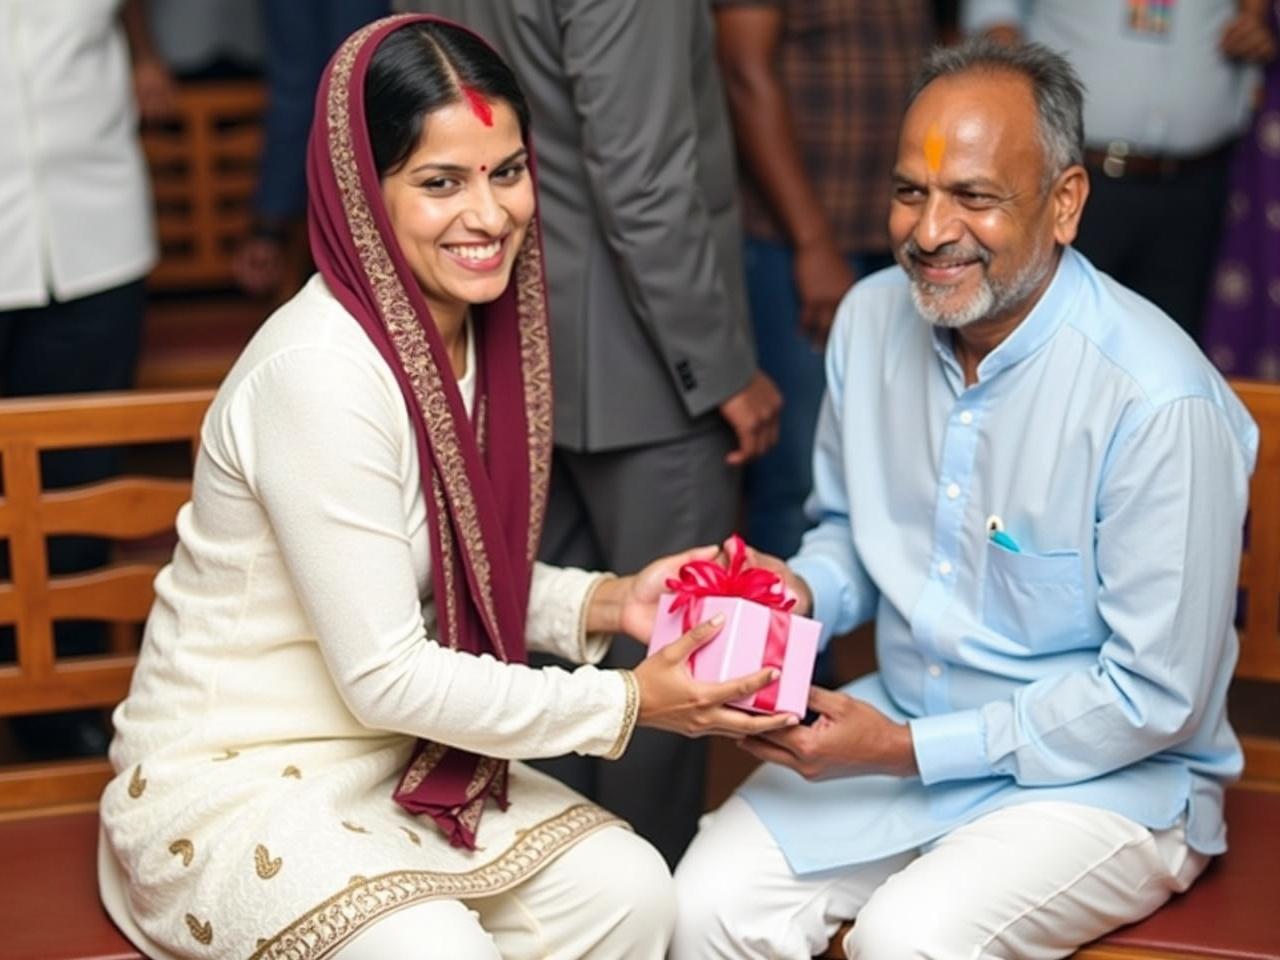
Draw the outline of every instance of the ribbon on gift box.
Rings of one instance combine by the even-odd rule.
[[[790,629],[791,611],[797,600],[788,596],[781,577],[769,570],[748,565],[745,542],[735,533],[728,542],[728,567],[712,560],[694,560],[681,566],[678,578],[668,578],[665,586],[676,595],[669,610],[682,613],[682,628],[686,633],[701,620],[702,600],[708,597],[735,597],[758,603],[770,609],[770,623],[760,667],[781,670]],[[756,692],[750,705],[762,710],[771,711],[775,710],[779,683],[775,681]],[[696,650],[690,661],[698,655]]]

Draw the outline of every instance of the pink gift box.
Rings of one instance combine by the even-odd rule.
[[[719,633],[692,656],[691,663],[694,678],[706,682],[721,682],[753,673],[762,668],[774,613],[769,607],[738,597],[709,596],[702,598],[695,624],[708,620],[718,613],[724,615],[725,621]],[[730,701],[731,705],[756,713],[786,712],[801,717],[805,715],[821,627],[820,623],[807,617],[788,615],[789,625],[778,680],[745,699]],[[659,600],[657,620],[649,643],[649,657],[684,635],[683,610],[671,611],[677,595],[666,592]],[[767,709],[769,697],[775,697],[773,709]]]

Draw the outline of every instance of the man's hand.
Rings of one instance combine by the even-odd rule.
[[[797,575],[783,560],[746,545],[746,561],[748,566],[766,569],[780,577],[789,596],[796,597],[796,604],[792,610],[796,615],[811,616],[813,607],[813,597],[807,582]],[[722,558],[730,556],[732,537],[722,545]]]
[[[163,120],[173,116],[176,109],[176,85],[168,66],[157,57],[135,58],[133,69],[133,83],[140,116],[143,121],[151,122]]]
[[[254,296],[264,296],[276,293],[282,284],[285,270],[285,260],[283,243],[274,237],[260,236],[250,236],[242,242],[232,258],[232,273],[236,281],[244,291]]]
[[[800,726],[751,737],[741,743],[742,748],[760,760],[777,763],[794,770],[810,781],[874,774],[908,777],[918,775],[909,726],[893,721],[868,704],[840,693],[814,687],[810,691],[809,707],[820,714],[813,726]]]
[[[1222,53],[1229,58],[1248,62],[1267,63],[1276,56],[1276,39],[1270,28],[1265,15],[1251,9],[1241,11],[1228,24],[1223,33],[1218,46]]]
[[[740,465],[765,453],[777,442],[779,413],[782,405],[782,398],[772,380],[760,370],[756,372],[746,387],[720,405],[719,410],[736,435],[739,446],[726,456],[726,462],[732,465]]]
[[[603,582],[592,595],[590,607],[587,612],[587,632],[623,632],[643,644],[647,644],[653,631],[659,598],[667,589],[666,580],[678,577],[680,568],[686,563],[696,560],[714,560],[720,550],[712,544],[657,559],[635,574]]]
[[[794,259],[793,274],[800,300],[800,326],[814,346],[820,349],[825,346],[838,304],[856,279],[846,260],[830,240],[796,248]]]

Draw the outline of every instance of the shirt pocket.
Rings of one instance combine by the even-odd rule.
[[[986,582],[984,587],[983,622],[1015,645],[1037,654],[1058,652],[1092,645],[1087,625],[1081,553],[1075,550],[1057,550],[1042,554],[1012,551],[992,541],[988,541]]]

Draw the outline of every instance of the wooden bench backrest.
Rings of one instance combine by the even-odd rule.
[[[153,579],[162,561],[115,560],[106,567],[78,574],[50,576],[47,569],[46,536],[80,533],[128,542],[172,532],[178,508],[190,497],[190,478],[120,477],[80,487],[46,491],[41,483],[40,452],[50,450],[179,442],[188,445],[194,459],[202,419],[214,393],[209,390],[162,393],[116,393],[0,401],[0,462],[4,493],[0,503],[0,537],[8,542],[12,582],[0,584],[0,623],[14,626],[18,663],[0,665],[0,717],[84,708],[111,708],[126,695],[135,655],[121,644],[104,656],[59,659],[55,652],[53,623],[65,620],[97,620],[119,625],[144,622],[153,598]],[[0,810],[93,800],[110,774],[104,760],[0,766]]]
[[[236,247],[248,234],[263,136],[262,130],[266,101],[263,85],[254,79],[187,84],[179,87],[174,119],[144,126],[142,133],[143,148],[150,168],[162,259],[149,278],[149,285],[155,290],[183,290],[232,286],[231,259]]]
[[[1232,384],[1259,426],[1261,438],[1257,464],[1252,478],[1245,544],[1239,579],[1243,616],[1240,625],[1240,657],[1235,672],[1236,679],[1266,685],[1271,704],[1280,704],[1280,385],[1235,380]],[[1246,780],[1280,784],[1280,737],[1247,734],[1243,738],[1246,754]],[[1271,720],[1280,715],[1280,710],[1273,707]]]

